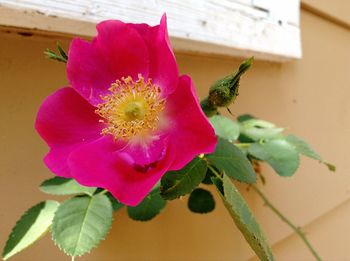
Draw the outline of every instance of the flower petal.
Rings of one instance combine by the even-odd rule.
[[[44,162],[49,169],[55,174],[59,176],[67,178],[71,178],[71,176],[69,168],[67,164],[67,160],[69,155],[73,150],[81,145],[81,143],[71,145],[63,146],[59,146],[51,148],[49,152],[44,158]]]
[[[122,149],[124,143],[116,141],[110,136],[106,136],[95,141],[80,147],[71,153],[68,160],[72,175],[80,184],[88,186],[96,186],[104,188],[111,192],[119,201],[126,205],[135,206],[146,196],[167,170],[173,159],[173,154],[165,153],[161,160],[155,163],[147,169],[139,169],[135,164],[135,160],[132,155]]]
[[[77,38],[72,41],[68,55],[67,72],[68,78],[73,88],[93,105],[101,103],[100,95],[105,95],[108,91],[108,89],[114,81],[119,80],[123,77],[131,76],[134,80],[138,78],[138,74],[142,74],[143,78],[148,78],[149,62],[148,50],[143,39],[133,26],[116,20],[108,20],[102,22],[97,25],[98,34],[91,43]]]
[[[148,49],[150,62],[149,77],[153,82],[161,87],[163,96],[165,97],[172,93],[176,88],[179,75],[175,57],[169,40],[168,32],[167,28],[166,15],[164,14],[161,20],[159,25],[152,27],[146,24],[131,24],[140,34],[143,38],[146,43]]]
[[[214,151],[217,141],[214,130],[200,107],[191,78],[187,74],[180,77],[176,91],[168,97],[167,104],[167,114],[171,128],[168,129],[169,135],[169,140],[172,144],[173,152],[175,156],[174,162],[170,169],[176,170],[180,169],[184,166],[197,155],[204,153],[210,153]]]
[[[51,171],[60,176],[69,177],[70,175],[66,163],[69,153],[80,145],[92,140],[99,138],[103,124],[99,123],[100,118],[94,112],[95,108],[87,102],[72,88],[68,87],[58,90],[46,98],[42,104],[38,112],[35,124],[35,128],[43,139],[47,142],[51,149],[44,161]]]
[[[130,142],[123,150],[122,152],[127,153],[132,157],[136,165],[140,167],[140,168],[144,168],[150,165],[155,162],[157,162],[164,157],[167,145],[167,138],[158,135],[154,135],[147,138],[147,141],[143,141],[143,139]]]

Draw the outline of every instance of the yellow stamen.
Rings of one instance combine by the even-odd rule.
[[[161,89],[152,83],[150,78],[146,83],[143,77],[140,74],[137,81],[133,81],[131,77],[124,78],[113,83],[109,89],[110,94],[102,97],[103,103],[99,104],[97,107],[96,113],[102,117],[107,126],[102,131],[103,135],[111,134],[116,139],[130,139],[136,136],[140,135],[144,136],[157,129],[159,122],[161,113],[164,109],[166,100],[161,97]]]

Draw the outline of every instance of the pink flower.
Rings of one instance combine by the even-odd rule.
[[[138,204],[167,171],[181,169],[198,154],[213,152],[217,141],[214,132],[199,105],[191,78],[185,75],[179,77],[177,66],[167,33],[166,18],[164,15],[159,26],[150,27],[146,24],[127,24],[120,21],[110,20],[97,24],[98,35],[90,42],[76,38],[71,43],[68,55],[67,74],[72,87],[62,88],[46,98],[39,110],[35,125],[37,131],[49,146],[50,150],[44,160],[49,169],[58,176],[76,179],[81,185],[105,188],[124,204],[133,206]]]

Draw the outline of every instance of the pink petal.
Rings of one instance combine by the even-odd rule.
[[[67,160],[69,155],[73,150],[81,145],[81,143],[76,144],[64,146],[56,146],[50,149],[49,153],[44,157],[44,162],[49,169],[55,174],[62,177],[71,178],[71,176],[69,168],[67,164]]]
[[[138,143],[134,142],[130,142],[121,152],[129,154],[133,159],[135,163],[140,169],[145,168],[155,162],[159,161],[164,157],[168,141],[166,137],[154,136],[151,141],[146,144],[138,142]]]
[[[133,26],[114,20],[108,20],[102,22],[97,25],[98,34],[91,43],[80,39],[74,39],[71,44],[68,55],[67,74],[72,87],[93,105],[101,103],[100,95],[105,95],[111,83],[124,77],[130,76],[136,81],[138,74],[142,74],[143,78],[148,78],[149,62],[148,50],[143,39]]]
[[[135,168],[135,161],[129,153],[122,150],[123,143],[114,141],[111,136],[106,136],[95,141],[80,147],[70,154],[69,160],[69,165],[73,177],[80,183],[87,186],[96,186],[104,188],[111,192],[119,201],[126,205],[135,206],[146,196],[167,170],[172,161],[172,154],[165,153],[163,158],[148,169],[140,171],[138,168]]]
[[[111,69],[108,61],[105,56],[101,55],[96,46],[95,40],[91,43],[78,38],[72,40],[68,54],[69,56],[67,67],[67,76],[71,84],[77,92],[94,105],[100,103],[100,95],[103,95],[116,79],[116,77]]]
[[[200,107],[191,78],[188,76],[184,75],[180,77],[176,91],[168,97],[167,104],[167,112],[171,127],[168,129],[169,135],[169,140],[172,144],[173,152],[175,155],[174,163],[170,168],[174,170],[180,169],[184,166],[196,156],[203,153],[210,153],[214,151],[217,141],[214,130]]]
[[[35,124],[36,129],[40,135],[47,143],[51,149],[44,161],[51,171],[60,176],[69,177],[70,175],[66,163],[67,158],[70,152],[79,146],[84,143],[100,137],[100,133],[103,126],[99,121],[100,118],[94,112],[95,108],[87,102],[72,88],[66,87],[59,90],[47,97],[42,104],[38,112]]]
[[[140,34],[143,38],[146,43],[148,49],[150,62],[149,77],[152,78],[153,82],[161,87],[164,98],[171,93],[176,89],[178,78],[178,69],[175,58],[169,39],[167,27],[166,15],[164,14],[161,20],[159,25],[152,27],[146,24],[131,24]]]

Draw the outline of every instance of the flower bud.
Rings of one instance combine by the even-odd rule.
[[[208,97],[206,97],[206,98],[202,100],[200,104],[203,111],[207,117],[209,117],[213,116],[218,113],[217,108],[214,106],[208,103]]]
[[[238,70],[231,74],[215,82],[211,87],[209,91],[209,96],[204,99],[201,103],[202,108],[206,115],[210,117],[216,114],[218,107],[228,107],[235,100],[238,95],[239,84],[240,78],[250,67],[253,61],[254,57],[251,57],[243,62],[240,66]]]

